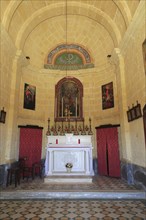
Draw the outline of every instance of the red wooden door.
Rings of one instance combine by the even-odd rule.
[[[19,154],[19,158],[24,157],[28,157],[27,166],[32,166],[33,163],[38,162],[41,160],[42,142],[42,129],[31,128],[27,128],[23,127],[24,128],[20,128],[20,137]]]
[[[118,138],[118,134],[117,127],[113,127],[109,128],[101,128],[96,130],[97,140],[97,147],[98,165],[98,171],[99,175],[105,175],[115,177],[120,177],[120,164],[119,151]]]

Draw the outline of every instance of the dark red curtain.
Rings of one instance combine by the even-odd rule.
[[[118,132],[116,127],[112,127],[114,128],[107,128],[106,131],[107,142],[108,154],[108,162],[109,176],[116,177],[120,177],[120,162],[119,153],[118,136]]]
[[[98,129],[96,133],[97,135],[97,146],[98,162],[98,171],[99,175],[106,175],[108,174],[107,167],[106,149],[106,142],[105,133],[105,129]]]
[[[119,151],[118,136],[118,132],[117,127],[113,127],[109,128],[101,128],[96,130],[97,140],[97,146],[98,164],[98,171],[99,175],[106,175],[114,177],[120,177],[120,164]]]
[[[30,128],[20,128],[20,141],[19,154],[19,158],[26,157],[28,157],[28,161],[26,161],[26,165],[28,166],[32,166],[33,163],[38,162],[41,160],[42,142],[42,129]]]

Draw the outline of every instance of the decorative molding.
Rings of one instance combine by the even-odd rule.
[[[44,67],[45,69],[58,70],[72,70],[85,69],[94,68],[94,64],[90,64],[80,65],[65,65],[67,64],[63,65],[53,65],[49,64],[51,65],[45,64],[44,63]]]

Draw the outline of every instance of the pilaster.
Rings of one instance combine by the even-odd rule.
[[[19,101],[18,103],[19,96],[19,92],[21,76],[21,72],[22,56],[22,52],[19,50],[18,50],[13,61],[12,67],[10,91],[9,106],[9,110],[7,113],[7,137],[5,155],[5,161],[9,163],[9,162],[13,162],[17,157],[18,152],[17,146],[17,142],[18,138],[17,137],[18,133],[17,128],[17,123],[18,107]]]
[[[113,52],[111,61],[115,66],[115,71],[117,83],[117,87],[118,97],[119,103],[118,101],[119,108],[120,120],[121,132],[122,148],[121,146],[122,153],[122,157],[127,159],[130,160],[131,160],[131,145],[129,129],[129,125],[127,119],[127,109],[128,111],[127,102],[126,89],[125,72],[125,68],[124,59],[120,52],[119,48],[115,48]]]

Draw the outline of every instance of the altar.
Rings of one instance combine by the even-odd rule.
[[[45,175],[46,177],[57,176],[61,176],[59,177],[66,176],[64,177],[71,176],[82,176],[82,178],[85,177],[93,176],[94,174],[93,169],[92,148],[92,135],[80,135],[66,134],[63,136],[47,136],[46,158],[45,165]]]

